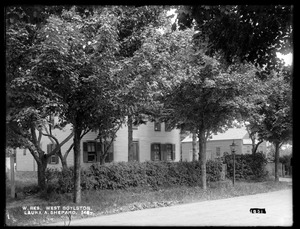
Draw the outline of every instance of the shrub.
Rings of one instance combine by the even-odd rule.
[[[81,186],[83,190],[126,189],[136,187],[151,187],[155,189],[164,186],[182,186],[180,185],[192,186],[201,185],[201,171],[199,162],[159,162],[147,161],[142,163],[136,162],[128,162],[108,163],[103,165],[95,164],[91,165],[88,169],[82,169],[81,174]],[[73,191],[73,180],[74,168],[70,167],[67,171],[61,171],[50,169],[47,170],[47,178],[49,190],[59,193],[65,193]],[[207,181],[217,181],[221,179],[222,165],[222,161],[209,161],[207,163]]]
[[[237,180],[254,180],[263,178],[268,174],[265,170],[265,165],[267,164],[267,160],[264,154],[260,152],[260,153],[253,154],[235,155],[235,175]],[[224,161],[227,166],[227,178],[232,178],[233,174],[233,155],[227,155],[229,154],[225,155],[224,156]]]

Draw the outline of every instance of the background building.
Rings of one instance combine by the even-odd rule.
[[[212,138],[208,140],[206,146],[206,150],[207,160],[214,159],[218,157],[222,157],[225,152],[231,154],[230,146],[233,142],[237,145],[235,154],[252,154],[252,143],[248,133],[245,128],[229,128],[226,132],[222,133],[218,133],[212,136]],[[186,138],[182,140],[182,161],[192,161],[193,157],[192,152],[192,134],[189,134]],[[265,141],[258,146],[257,152],[261,151],[265,153],[267,152],[266,143]],[[199,142],[197,137],[197,143],[196,147],[197,157],[198,159],[199,147]]]

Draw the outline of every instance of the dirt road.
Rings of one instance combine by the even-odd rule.
[[[137,211],[83,219],[71,221],[70,226],[88,225],[93,226],[115,225],[120,226],[290,226],[293,224],[292,199],[292,189],[288,189],[279,191],[253,195],[224,199],[200,202],[152,209],[148,209]],[[265,214],[251,213],[250,208],[259,208],[265,210]],[[52,226],[65,225],[62,221],[61,223],[47,224]]]

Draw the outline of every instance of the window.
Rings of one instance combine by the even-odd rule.
[[[135,123],[137,122],[133,122],[132,127],[133,130],[137,130],[138,128],[138,124]]]
[[[157,131],[161,131],[161,123],[159,122],[154,122],[154,130]]]
[[[96,144],[96,142],[87,142],[87,147],[86,145],[87,149],[86,151],[87,155],[87,162],[97,162]]]
[[[219,157],[220,157],[220,147],[216,147],[216,156]]]
[[[152,145],[151,154],[152,158],[150,158],[154,161],[160,161],[161,159],[161,149],[160,144],[152,144],[151,147]]]
[[[23,150],[23,155],[26,156],[26,149]]]
[[[86,163],[91,163],[100,162],[101,156],[101,147],[103,151],[102,152],[104,152],[104,147],[107,148],[107,147],[106,143],[103,143],[102,146],[101,146],[100,142],[92,141],[86,141],[88,142],[83,142],[83,162]],[[110,147],[108,149],[108,154],[105,158],[105,162],[112,162],[113,160],[113,142]]]
[[[56,155],[52,155],[50,158],[50,164],[56,164]]]
[[[165,123],[165,130],[166,132],[170,132],[172,130],[171,126],[167,123]]]
[[[151,144],[151,160],[154,161],[170,161],[175,160],[175,144],[166,144],[155,143]]]
[[[50,164],[58,164],[59,160],[58,156],[55,154],[56,155],[51,155],[53,156],[49,157],[48,162]],[[47,154],[51,153],[55,148],[56,146],[56,144],[48,144],[47,147]]]
[[[166,153],[166,159],[167,161],[171,161],[172,159],[172,152],[173,154],[172,149],[172,144],[166,144],[166,150],[165,155]]]

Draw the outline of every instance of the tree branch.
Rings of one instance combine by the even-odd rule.
[[[32,147],[28,147],[29,150],[32,155],[36,161],[37,162],[41,163],[40,159],[36,154],[33,148]]]
[[[53,135],[47,134],[42,133],[42,135],[46,136],[50,138],[54,139],[54,140],[56,143],[56,147],[52,152],[48,153],[46,157],[49,157],[53,155],[59,151],[61,146],[60,146],[59,142]]]
[[[69,153],[70,152],[74,145],[74,144],[73,142],[65,153],[63,157],[65,158],[63,159],[66,159]]]
[[[281,147],[284,143],[283,141],[280,145],[279,143],[279,150]]]
[[[49,152],[48,156],[54,155],[54,154],[59,152],[60,150],[61,152],[61,148],[65,143],[71,139],[74,134],[73,130],[72,133],[70,133],[60,144],[58,140],[58,139],[53,136],[54,135],[42,133],[42,135],[49,137],[49,138],[54,140],[56,144],[56,148],[50,153]]]
[[[35,147],[39,154],[40,150],[41,152],[40,144],[38,142],[35,130],[36,130],[34,126],[35,125],[31,125],[30,130],[33,140],[33,143]]]
[[[41,130],[40,132],[39,130],[38,142],[39,146],[41,141],[42,135]]]
[[[50,131],[50,134],[47,128],[45,127],[47,126],[44,126],[47,134],[52,135],[50,136],[54,136],[52,134],[51,128]],[[55,141],[51,138],[49,136],[50,141],[54,144],[55,144]],[[49,125],[49,129],[50,128],[52,127]]]
[[[69,136],[64,139],[60,144],[61,147],[63,145],[68,141],[74,136],[74,132],[72,131]]]
[[[84,131],[83,132],[80,136],[80,139],[92,129],[88,128]]]
[[[255,146],[255,148],[254,152],[256,152],[258,147],[263,141],[264,140],[260,140]]]
[[[35,127],[32,125],[31,124],[30,130],[33,141],[33,144],[36,145],[37,143],[37,137],[35,131]]]

